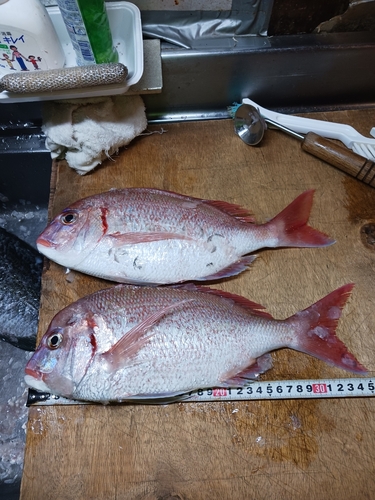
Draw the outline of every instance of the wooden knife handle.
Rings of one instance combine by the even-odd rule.
[[[353,152],[353,151],[330,140],[322,137],[310,131],[305,137],[302,143],[302,149],[307,152],[321,159],[343,171],[369,185],[375,188],[375,163]]]

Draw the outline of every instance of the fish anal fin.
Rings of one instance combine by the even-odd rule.
[[[216,208],[222,212],[226,213],[226,214],[231,216],[242,222],[249,223],[255,223],[255,219],[253,215],[246,209],[236,204],[232,204],[224,201],[216,200],[202,200],[202,202],[206,204]]]
[[[251,364],[243,370],[233,375],[228,374],[223,377],[222,387],[231,387],[236,386],[240,387],[248,385],[249,380],[256,380],[260,375],[268,370],[272,367],[272,356],[268,353],[259,357]]]
[[[256,256],[252,255],[243,257],[234,263],[216,273],[197,279],[197,281],[210,281],[214,280],[221,279],[237,275],[246,270],[247,270],[251,263],[255,260]]]
[[[145,243],[175,239],[184,240],[190,240],[192,239],[185,235],[166,232],[133,232],[123,233],[117,232],[108,235],[115,247],[116,246],[129,245]]]
[[[107,372],[113,372],[123,367],[128,363],[130,359],[134,358],[142,347],[149,342],[153,334],[147,335],[147,331],[163,317],[176,309],[181,307],[188,302],[190,302],[195,299],[187,299],[172,304],[156,311],[148,316],[135,326],[129,330],[126,334],[107,351],[100,356],[105,362],[105,368]]]

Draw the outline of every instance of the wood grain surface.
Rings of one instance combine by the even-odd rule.
[[[375,398],[352,399],[185,403],[161,406],[124,405],[112,406],[91,405],[30,407],[21,500],[156,499],[202,500],[213,499],[253,500],[294,499],[375,499]],[[198,197],[224,200],[244,206],[254,213],[258,222],[263,222],[275,215],[305,189],[316,188],[310,224],[336,238],[336,245],[320,249],[289,249],[262,250],[248,272],[215,284],[217,288],[243,295],[262,304],[277,318],[284,318],[309,305],[345,283],[354,282],[356,286],[344,310],[337,334],[374,376],[375,318],[374,310],[375,254],[374,239],[366,228],[375,221],[375,190],[302,151],[298,141],[278,131],[268,130],[260,146],[248,147],[234,134],[232,120],[210,122],[178,123],[151,126],[152,134],[140,137],[88,175],[81,177],[64,162],[54,163],[50,207],[51,217],[79,198],[117,187],[156,187]],[[43,279],[39,337],[44,333],[54,314],[74,300],[112,284],[77,272],[65,273],[65,269],[46,260]],[[348,375],[306,355],[285,349],[273,354],[274,368],[262,376],[262,380],[337,377]],[[315,114],[309,116],[351,124],[366,136],[375,122],[375,111],[368,109]]]

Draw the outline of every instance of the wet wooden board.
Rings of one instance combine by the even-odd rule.
[[[209,498],[248,499],[348,499],[371,498],[375,489],[375,398],[360,399],[300,400],[215,403],[183,403],[166,406],[104,406],[30,407],[21,498],[25,500],[68,499],[183,499],[205,500]],[[284,249],[260,251],[251,269],[237,277],[214,285],[219,288],[242,295],[265,305],[276,318],[284,318],[316,301],[337,287],[349,282],[357,283],[339,324],[338,334],[360,361],[374,373],[375,325],[374,303],[375,259],[374,247],[361,230],[366,224],[375,222],[375,191],[302,151],[297,140],[276,131],[268,131],[260,146],[251,148],[235,137],[231,120],[210,122],[176,123],[160,126],[149,127],[155,134],[141,137],[89,175],[81,177],[63,162],[54,163],[50,209],[52,216],[78,198],[116,187],[156,187],[199,197],[225,200],[251,209],[260,223],[276,214],[305,189],[316,188],[310,223],[333,237],[338,243],[325,249]],[[77,273],[65,274],[65,269],[47,262],[44,273],[39,336],[44,333],[54,314],[74,300],[112,284]],[[273,354],[274,368],[263,376],[263,380],[338,377],[346,374],[306,355],[283,349]],[[313,115],[318,118],[349,123],[365,134],[375,125],[374,110],[356,110]]]

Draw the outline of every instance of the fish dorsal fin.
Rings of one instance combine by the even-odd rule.
[[[146,343],[152,338],[152,334],[146,336],[146,332],[164,316],[194,299],[186,299],[162,308],[149,315],[139,323],[124,334],[122,338],[117,342],[108,350],[105,353],[101,354],[101,358],[105,361],[105,368],[107,372],[113,372],[125,366],[129,359],[133,358]]]
[[[255,219],[253,215],[246,209],[236,204],[232,204],[224,201],[216,200],[202,200],[202,202],[208,205],[212,206],[229,215],[234,217],[238,220],[242,222],[249,223],[255,223]]]
[[[188,284],[175,285],[172,287],[177,288],[184,289],[188,291],[197,291],[202,293],[206,293],[218,296],[225,299],[233,301],[237,305],[243,308],[248,310],[251,314],[262,317],[270,319],[274,319],[271,314],[265,311],[265,307],[244,297],[228,292],[221,290],[188,283]]]

